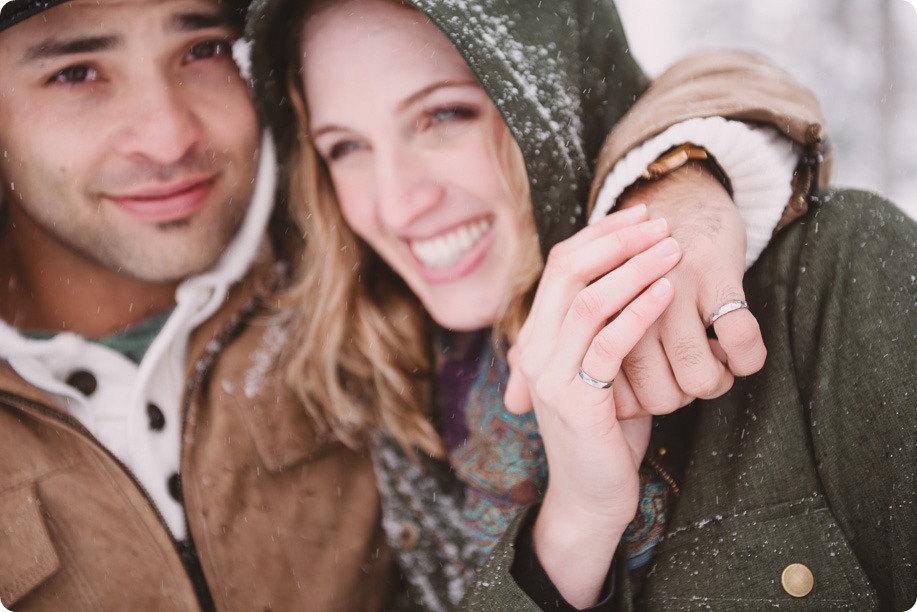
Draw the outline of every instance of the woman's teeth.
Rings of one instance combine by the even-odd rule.
[[[432,268],[442,268],[454,264],[466,253],[485,235],[492,225],[492,219],[483,219],[478,221],[461,226],[451,231],[429,239],[411,241],[410,247],[415,256],[426,266]]]

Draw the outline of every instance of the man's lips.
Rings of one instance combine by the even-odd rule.
[[[144,221],[156,223],[166,223],[182,220],[192,215],[203,207],[215,184],[216,175],[202,178],[189,179],[171,185],[153,186],[125,194],[108,194],[104,196],[124,211]]]

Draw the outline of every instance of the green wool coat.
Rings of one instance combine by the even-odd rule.
[[[679,488],[666,536],[656,551],[655,568],[640,594],[632,593],[625,571],[616,575],[616,610],[633,610],[910,610],[917,598],[917,283],[917,224],[899,209],[873,194],[855,191],[828,191],[805,217],[779,234],[746,276],[745,288],[750,306],[761,326],[769,357],[762,372],[737,381],[729,393],[712,401],[699,401],[670,416],[656,419],[649,454],[674,476]],[[467,610],[536,610],[534,604],[515,586],[508,574],[513,555],[511,530],[478,579]],[[793,597],[782,587],[782,573],[791,564],[804,564],[814,577],[814,587],[806,597]]]

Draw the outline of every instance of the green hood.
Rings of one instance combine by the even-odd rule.
[[[608,132],[649,83],[629,52],[619,17],[611,0],[409,0],[410,4],[427,15],[449,38],[459,50],[500,111],[523,153],[530,183],[535,216],[543,253],[583,226],[595,159]],[[274,131],[282,161],[295,135],[291,109],[284,95],[283,83],[293,51],[291,40],[304,0],[255,0],[250,8],[247,34],[253,41],[252,57],[256,99],[259,111]]]

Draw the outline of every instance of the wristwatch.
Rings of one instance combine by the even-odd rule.
[[[711,173],[724,187],[732,197],[733,193],[728,177],[713,157],[709,154],[707,150],[691,143],[686,143],[669,150],[661,155],[653,162],[649,164],[635,186],[643,182],[657,180],[692,161],[703,162]]]

